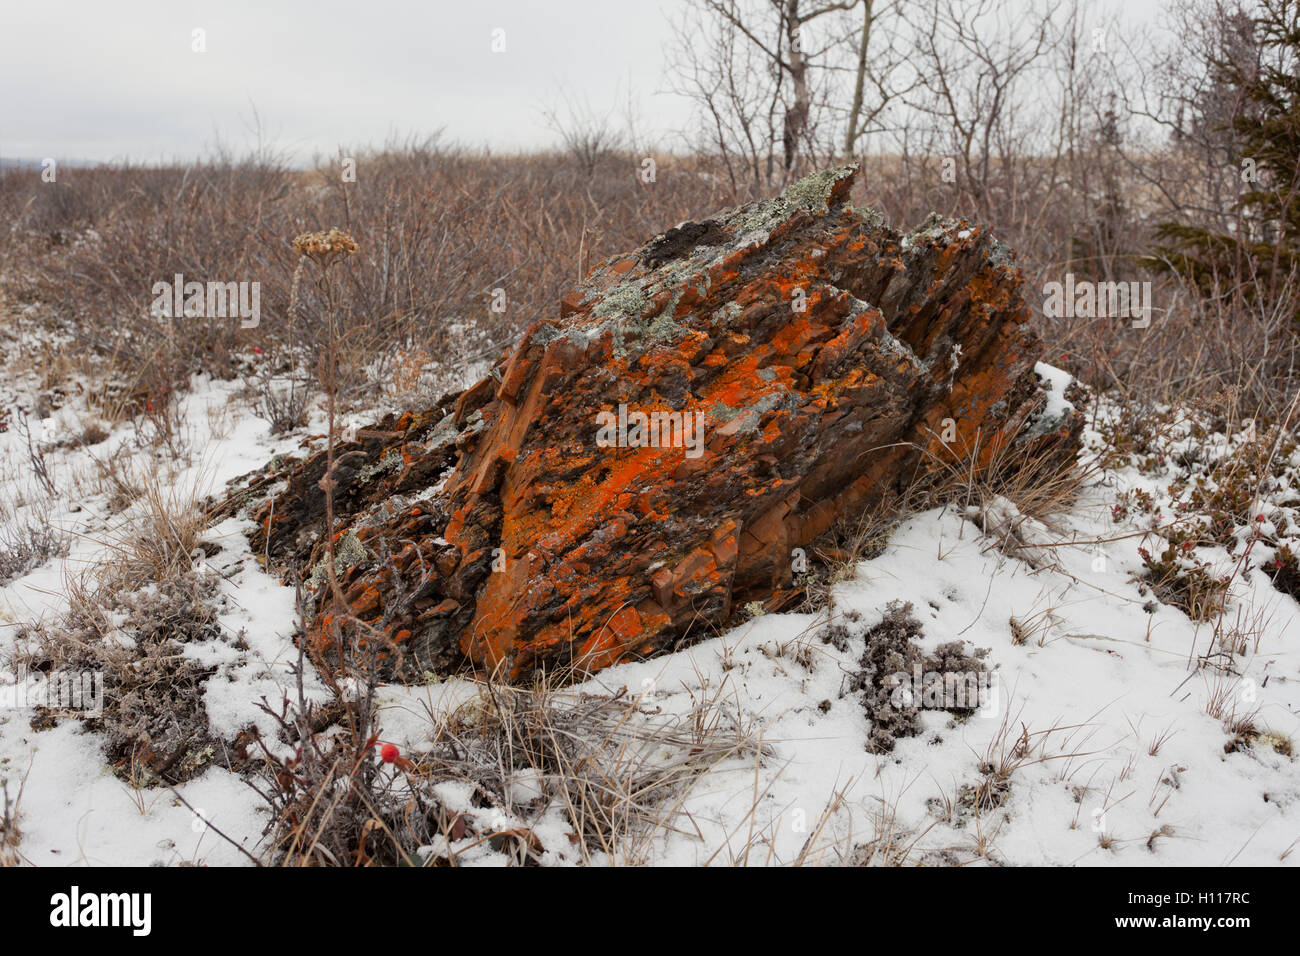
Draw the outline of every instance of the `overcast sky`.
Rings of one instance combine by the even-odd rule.
[[[684,0],[206,0],[0,0],[0,157],[143,161],[200,156],[219,140],[240,152],[251,146],[254,108],[267,140],[300,161],[342,145],[378,144],[392,136],[422,135],[443,127],[449,140],[504,150],[545,146],[555,141],[540,112],[565,96],[603,110],[635,98],[644,129],[662,132],[686,126],[688,105],[664,91],[664,47],[669,38],[668,18]],[[1128,0],[1124,9],[1153,8],[1159,0]],[[493,52],[494,30],[504,30],[504,52]],[[203,30],[204,53],[193,52],[194,30]]]

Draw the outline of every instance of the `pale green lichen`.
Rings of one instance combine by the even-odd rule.
[[[612,290],[598,303],[591,310],[593,315],[601,318],[621,316],[635,317],[643,310],[647,302],[647,298],[644,292],[637,284],[625,283]]]
[[[709,415],[715,422],[723,424],[729,422],[737,416],[742,410],[730,406],[723,402],[716,402],[709,410]]]
[[[402,455],[395,449],[391,449],[376,463],[369,464],[362,468],[358,474],[358,480],[363,483],[368,482],[380,473],[400,467],[404,462]]]
[[[723,327],[730,328],[735,320],[743,313],[743,308],[739,303],[732,301],[727,303],[721,308],[712,313],[712,319]]]
[[[612,335],[615,356],[623,357],[628,353],[625,344],[625,332],[631,333],[630,337],[638,338],[650,327],[639,323],[640,316],[649,301],[646,291],[634,283],[625,283],[612,290],[591,309],[592,315],[609,320],[596,326],[576,329],[568,333],[568,337],[584,348],[608,330]]]
[[[336,574],[342,573],[359,563],[367,557],[367,552],[354,532],[349,531],[344,534],[335,548],[335,566]]]
[[[471,436],[481,432],[486,426],[486,422],[481,409],[476,409],[468,416],[460,430],[460,434]]]
[[[790,186],[783,195],[784,199],[813,213],[825,212],[828,207],[831,194],[835,185],[858,167],[854,165],[829,168],[809,175]]]
[[[641,313],[649,299],[639,288],[624,286],[635,290],[636,295],[626,291],[619,295],[619,301],[630,307],[610,316],[607,322],[582,331],[588,342],[607,331],[611,333],[613,341],[613,353],[620,358],[626,358],[629,353],[629,343],[640,343],[643,348],[675,340],[681,332],[682,322],[673,317],[674,308],[681,297],[680,291],[662,311],[650,317],[643,318]]]
[[[708,413],[716,424],[725,425],[740,417],[740,422],[733,430],[737,435],[756,431],[763,417],[767,412],[783,405],[788,408],[794,407],[790,402],[791,394],[782,386],[774,390],[763,394],[750,404],[742,407],[733,407],[723,402],[716,402],[709,408]],[[766,378],[761,372],[768,370],[760,370],[759,376]],[[773,372],[771,378],[775,378],[777,373]]]
[[[368,554],[354,531],[349,530],[338,541],[334,550],[334,576],[338,577],[368,558]],[[306,583],[313,591],[319,588],[328,578],[328,556],[313,566]],[[309,625],[314,617],[314,609],[311,603],[307,602],[305,614],[305,623]]]
[[[809,175],[788,187],[781,196],[754,204],[751,211],[741,220],[740,233],[744,238],[756,233],[761,233],[764,240],[774,226],[786,219],[797,209],[802,209],[814,215],[822,215],[828,211],[830,198],[836,184],[857,169],[856,165],[848,165],[823,170]]]
[[[424,439],[431,447],[435,447],[455,438],[458,433],[455,424],[455,415],[450,413],[442,418],[427,434]]]
[[[754,203],[737,210],[727,210],[721,219],[739,219],[740,240],[715,248],[711,246],[692,251],[692,258],[683,257],[667,265],[650,285],[627,282],[612,289],[591,307],[591,315],[606,321],[557,333],[585,349],[608,332],[616,358],[627,358],[634,342],[646,348],[677,339],[684,323],[673,317],[685,289],[692,289],[701,300],[710,293],[710,267],[741,246],[762,246],[774,228],[800,209],[818,216],[827,213],[834,188],[857,169],[855,165],[835,167],[811,174],[791,185],[777,198]],[[642,316],[654,297],[670,278],[677,290],[668,304],[652,318]],[[729,327],[743,310],[739,304],[731,301],[711,315],[713,321]],[[883,224],[883,217],[871,211],[867,222]],[[538,342],[549,342],[556,331],[537,336]],[[581,299],[584,304],[594,297],[590,292]]]
[[[878,210],[872,207],[861,210],[849,203],[844,206],[845,210],[858,217],[867,226],[874,229],[881,229],[886,227],[887,225],[884,215]]]
[[[544,346],[563,337],[564,334],[561,329],[549,323],[542,323],[532,333],[528,340],[528,344],[535,344]]]
[[[639,338],[652,344],[672,340],[676,337],[681,325],[670,313],[664,312],[643,327],[639,329]]]

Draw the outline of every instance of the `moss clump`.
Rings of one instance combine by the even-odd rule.
[[[894,601],[887,605],[883,620],[865,633],[865,649],[859,661],[860,670],[850,679],[849,690],[860,694],[871,729],[865,748],[871,753],[887,753],[894,749],[897,739],[918,734],[922,730],[921,711],[925,706],[947,711],[957,717],[968,717],[979,701],[962,694],[959,705],[956,694],[948,695],[948,687],[977,688],[982,674],[988,670],[981,660],[988,652],[979,652],[973,657],[966,654],[960,641],[940,645],[933,656],[924,655],[918,643],[922,635],[921,623],[912,615],[912,604]],[[913,688],[908,684],[917,673],[924,674],[924,685]]]
[[[424,441],[431,447],[435,447],[456,438],[459,433],[455,425],[455,415],[448,413],[424,436]]]

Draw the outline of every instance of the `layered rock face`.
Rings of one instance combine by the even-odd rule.
[[[431,408],[390,417],[335,450],[335,565],[346,612],[327,585],[322,454],[275,469],[258,483],[281,489],[255,512],[254,552],[306,577],[313,614],[306,635],[316,653],[328,653],[340,620],[361,620],[358,640],[379,642],[386,659],[405,676],[443,672],[467,663],[517,678],[541,667],[585,672],[712,633],[748,601],[771,601],[791,585],[793,556],[842,518],[942,462],[972,456],[984,463],[1010,441],[1047,466],[1073,460],[1080,422],[1068,409],[1051,417],[1034,367],[1039,345],[1028,327],[1021,279],[1006,250],[976,226],[934,219],[904,236],[847,202],[854,167],[816,173],[782,195],[671,229],[631,255],[605,261],[561,302],[558,316],[537,320],[479,383]]]

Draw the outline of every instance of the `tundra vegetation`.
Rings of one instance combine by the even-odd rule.
[[[1187,768],[1158,756],[1181,745],[1177,729],[1134,726],[1131,764],[1104,779],[1088,762],[1101,744],[1096,713],[1030,725],[1010,696],[962,780],[939,780],[919,819],[902,792],[871,794],[865,827],[844,829],[848,784],[811,812],[796,853],[780,856],[756,769],[778,762],[759,715],[729,683],[742,655],[721,630],[718,672],[673,671],[675,706],[660,707],[664,686],[569,686],[587,674],[409,673],[391,682],[385,629],[434,572],[405,564],[391,603],[362,621],[341,584],[361,559],[394,569],[401,553],[371,553],[335,520],[340,488],[397,486],[412,464],[399,453],[361,464],[346,448],[419,421],[431,444],[462,437],[439,432],[446,396],[472,385],[538,321],[553,318],[593,268],[653,240],[644,264],[656,269],[718,239],[706,214],[773,197],[754,234],[824,203],[822,169],[858,163],[850,201],[864,218],[930,241],[953,220],[997,239],[1020,270],[1050,402],[1069,404],[1068,379],[1087,390],[1085,448],[1075,469],[1045,471],[1015,446],[953,456],[929,446],[923,475],[837,524],[796,562],[787,604],[739,603],[727,624],[761,631],[772,611],[804,616],[804,631],[751,648],[783,676],[814,684],[835,669],[818,711],[839,714],[851,702],[872,756],[939,744],[974,719],[972,701],[945,708],[941,734],[896,679],[921,670],[986,685],[993,658],[950,640],[923,645],[945,607],[880,597],[873,621],[847,607],[860,564],[880,558],[942,506],[998,561],[1074,579],[1125,554],[1143,621],[1177,613],[1193,637],[1175,652],[1228,754],[1291,762],[1293,728],[1254,707],[1260,647],[1277,652],[1276,611],[1242,595],[1300,593],[1300,0],[1169,0],[1155,29],[1137,34],[1085,3],[994,0],[689,0],[674,23],[664,83],[694,104],[693,126],[669,137],[639,129],[633,117],[571,108],[548,111],[555,148],[511,155],[459,146],[444,133],[349,148],[301,169],[269,146],[180,165],[63,166],[52,183],[30,168],[0,168],[0,438],[0,590],[55,594],[29,615],[6,603],[0,670],[102,672],[105,708],[92,718],[47,709],[0,734],[48,735],[81,721],[144,819],[162,794],[202,817],[185,787],[219,771],[239,776],[258,797],[265,832],[212,830],[244,862],[297,865],[447,865],[501,858],[511,863],[649,862],[683,832],[705,844],[699,862],[1003,863],[997,840],[1026,775],[1070,791],[1075,830],[1091,805],[1112,812],[1148,760],[1155,778],[1141,834],[1096,829],[1098,850],[1157,852],[1181,835],[1161,814]],[[239,601],[275,555],[247,548],[248,513],[205,479],[251,418],[267,453],[239,492],[273,501],[297,461],[325,452],[312,492],[323,510],[324,554],[279,594],[280,633],[260,633]],[[1054,600],[1006,614],[1005,647],[1018,653],[1082,642],[1103,655],[1102,637],[1061,626],[1071,609]],[[23,864],[27,782],[23,765],[0,758],[0,865]],[[654,419],[645,446],[708,447],[693,419]],[[707,822],[723,779],[751,798],[741,816]],[[630,285],[589,310],[612,320],[646,305]],[[617,445],[642,422],[619,408],[592,425]],[[1071,516],[1096,503],[1104,488],[1106,533],[1081,536]],[[331,626],[350,638],[321,656],[296,637]],[[429,502],[396,495],[376,510],[376,522]],[[959,543],[926,541],[938,562]],[[316,539],[283,543],[307,556]]]

